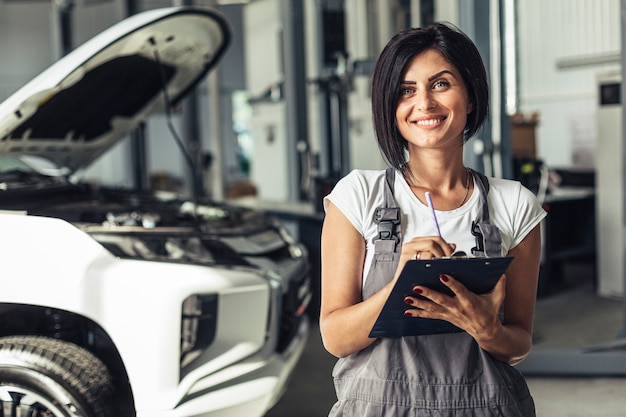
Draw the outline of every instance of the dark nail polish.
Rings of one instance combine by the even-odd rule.
[[[404,314],[404,315],[408,317],[412,316],[412,315],[409,311],[405,311]]]
[[[422,294],[423,290],[420,288],[415,288],[414,290],[413,288],[413,292],[417,294]]]
[[[406,297],[404,300],[405,303],[413,305],[411,304],[414,304],[414,301],[410,298]]]
[[[448,280],[448,277],[442,274],[441,276],[440,274],[440,279],[444,282],[448,282],[449,278]]]

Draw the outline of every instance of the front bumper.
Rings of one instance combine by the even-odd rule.
[[[252,360],[231,366],[196,382],[186,397],[173,410],[137,410],[137,417],[262,417],[282,396],[286,388],[287,383],[303,353],[309,334],[310,323],[307,317],[303,316],[298,327],[298,331],[286,349],[281,353],[276,353],[262,360],[256,361]],[[219,384],[220,379],[225,382]]]

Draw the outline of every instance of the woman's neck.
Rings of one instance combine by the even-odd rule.
[[[462,161],[454,163],[448,160],[447,164],[434,164],[422,165],[414,160],[408,162],[404,172],[404,177],[414,194],[422,203],[426,204],[425,193],[430,191],[435,209],[444,211],[456,209],[463,205],[469,197],[473,188],[472,174],[462,163]]]
[[[466,176],[466,169],[463,163],[462,153],[454,157],[443,155],[432,157],[411,157],[407,163],[404,170],[405,177],[410,185],[424,188],[430,191],[452,189],[460,183],[464,183]]]

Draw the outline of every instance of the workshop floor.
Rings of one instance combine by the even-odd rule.
[[[537,302],[535,332],[535,350],[560,348],[569,349],[614,342],[624,323],[624,311],[622,301],[610,300],[595,296],[593,285],[593,264],[578,264],[570,267],[563,282],[559,283],[560,288],[552,294],[540,298]],[[626,417],[626,377],[608,377],[601,375],[581,377],[563,376],[531,376],[527,380],[536,403],[537,417]],[[313,324],[307,347],[285,395],[266,417],[325,417],[336,399],[330,373],[336,359],[326,352],[321,344],[318,327]]]

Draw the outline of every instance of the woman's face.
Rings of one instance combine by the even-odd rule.
[[[455,66],[450,63],[437,51],[429,49],[416,56],[409,62],[401,84],[401,95],[396,108],[396,120],[398,128],[403,137],[409,142],[409,147],[416,146],[422,148],[439,148],[453,145],[459,147],[462,143],[462,134],[466,124],[468,114],[474,109],[469,100],[468,94],[461,75]]]

